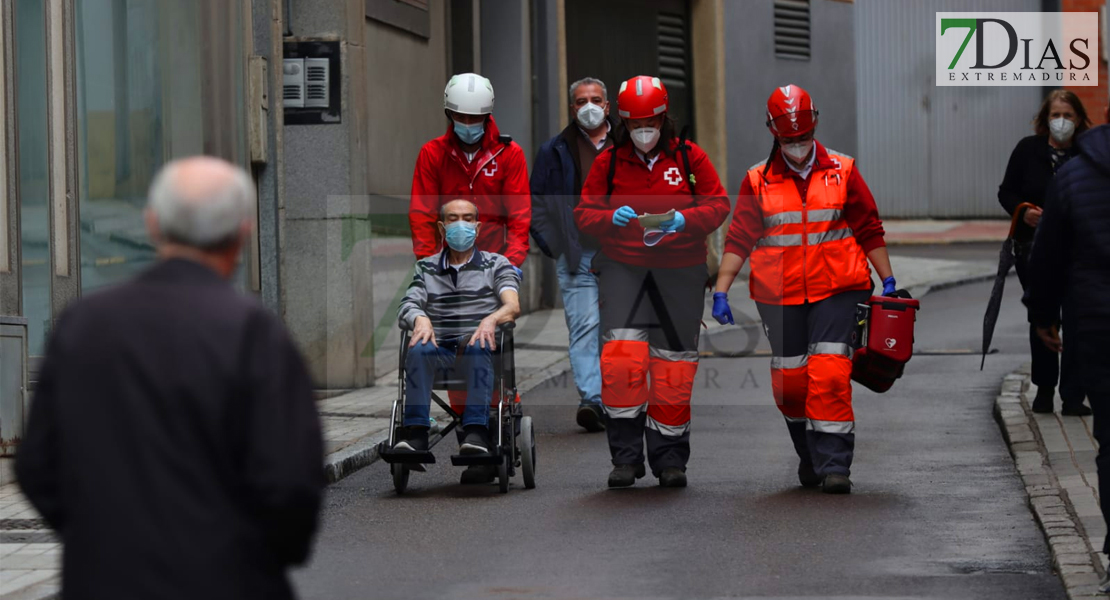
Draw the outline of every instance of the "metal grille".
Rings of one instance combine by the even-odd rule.
[[[809,60],[811,55],[810,48],[811,28],[810,7],[810,0],[774,0],[774,35],[775,57],[799,60]]]
[[[677,88],[685,88],[688,77],[687,43],[686,36],[686,20],[684,15],[660,12],[658,18],[659,78],[668,89]]]

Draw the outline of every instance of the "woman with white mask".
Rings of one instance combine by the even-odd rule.
[[[615,146],[597,157],[585,183],[574,215],[579,230],[600,240],[600,249],[591,266],[599,278],[602,396],[613,468],[608,480],[609,487],[627,487],[646,474],[644,445],[647,465],[663,487],[685,487],[690,447],[691,396],[698,365],[698,340],[708,274],[706,237],[722,224],[730,210],[727,195],[707,154],[696,145],[676,136],[674,122],[668,118],[669,99],[665,88],[658,77],[639,76],[622,83],[618,96],[618,115],[626,126]]]
[[[1091,123],[1080,99],[1072,91],[1060,89],[1052,92],[1045,98],[1033,122],[1035,134],[1022,139],[1013,150],[998,195],[999,201],[1011,216],[1021,203],[1030,203],[1036,206],[1025,211],[1015,232],[1016,269],[1024,289],[1028,280],[1027,263],[1034,233],[1041,216],[1047,189],[1056,172],[1078,152],[1073,144],[1075,137],[1087,130]],[[1061,359],[1044,345],[1031,325],[1030,330],[1030,344],[1032,359],[1032,381],[1038,388],[1032,408],[1036,413],[1053,413],[1057,382],[1063,403],[1062,414],[1072,416],[1090,415],[1091,409],[1083,404],[1085,393],[1079,385],[1079,374],[1074,372],[1075,358],[1066,350]]]

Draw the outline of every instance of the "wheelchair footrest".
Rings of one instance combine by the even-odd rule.
[[[379,448],[379,456],[385,462],[392,464],[432,464],[436,462],[435,457],[431,452],[419,452],[397,451],[391,448],[386,448],[384,441]]]
[[[457,454],[451,456],[451,463],[456,466],[489,465],[499,465],[502,461],[502,456],[498,451],[497,453],[466,455]]]

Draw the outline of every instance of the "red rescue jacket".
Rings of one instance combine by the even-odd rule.
[[[575,220],[580,230],[597,237],[606,256],[619,262],[646,267],[678,268],[704,264],[707,257],[706,237],[721,225],[728,216],[730,203],[716,171],[705,152],[692,142],[686,142],[690,145],[689,156],[698,196],[692,196],[680,154],[677,149],[673,158],[661,152],[650,170],[630,143],[598,155],[583,186],[582,198],[575,210]],[[646,246],[643,240],[644,230],[635,218],[623,228],[612,224],[613,211],[627,204],[639,214],[659,214],[674,209],[682,213],[686,223],[682,232],[668,235],[653,247]],[[613,180],[612,197],[608,193],[608,172],[614,155],[618,162]],[[678,148],[678,140],[672,140],[672,147]]]
[[[445,134],[426,143],[420,151],[414,173],[410,203],[409,219],[414,252],[418,260],[440,252],[443,245],[436,226],[440,206],[452,200],[466,198],[477,206],[482,225],[476,244],[477,249],[505,255],[512,264],[519,267],[527,256],[531,206],[529,183],[525,156],[520,146],[510,140],[502,141],[495,120],[490,117],[479,149],[473,161],[469,162],[450,126]]]

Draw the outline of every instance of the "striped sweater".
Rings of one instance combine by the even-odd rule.
[[[443,339],[472,334],[483,319],[501,307],[500,293],[508,289],[519,291],[520,279],[508,259],[498,254],[475,250],[469,261],[456,267],[448,265],[447,249],[417,262],[413,278],[399,307],[398,322],[402,327],[413,328],[417,317],[424,316],[431,320],[436,337]]]

